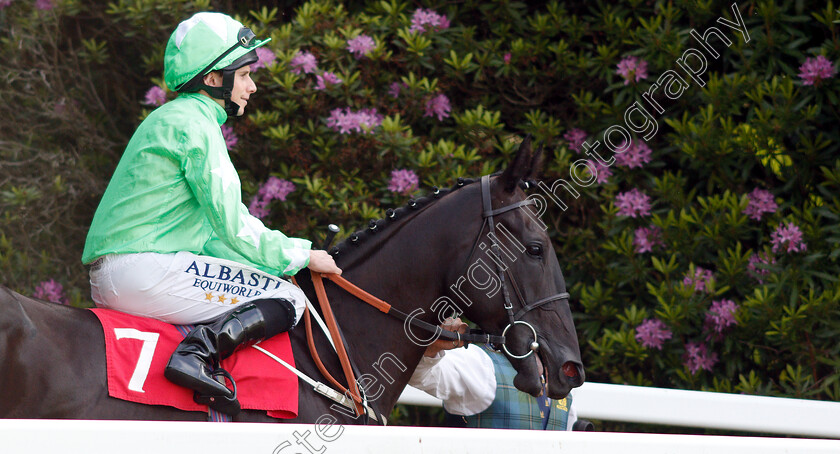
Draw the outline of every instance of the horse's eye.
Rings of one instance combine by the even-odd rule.
[[[538,243],[531,243],[527,245],[526,250],[529,255],[533,256],[538,257],[542,256],[543,250],[542,245]]]

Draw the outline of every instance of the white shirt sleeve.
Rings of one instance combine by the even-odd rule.
[[[439,352],[437,356],[430,358],[424,356],[410,379],[409,384],[443,401],[445,410],[453,414],[466,416],[476,414],[485,410],[492,404],[496,394],[496,380],[492,361],[484,351],[476,345],[470,348],[461,348]]]

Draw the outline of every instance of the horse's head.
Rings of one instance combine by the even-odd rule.
[[[471,302],[464,310],[466,316],[487,331],[496,334],[505,332],[505,354],[518,373],[514,381],[516,388],[535,396],[542,392],[540,376],[544,371],[549,397],[558,399],[566,396],[571,389],[584,383],[584,374],[578,341],[571,313],[563,275],[545,225],[536,213],[535,204],[539,196],[527,197],[519,185],[537,175],[541,162],[541,152],[531,152],[530,140],[525,139],[511,165],[498,176],[486,177],[469,192],[480,192],[483,223],[478,238],[471,240],[468,264],[463,273],[462,285],[455,286],[461,298]],[[476,211],[465,210],[465,216]],[[475,197],[471,196],[472,203],[478,203]]]

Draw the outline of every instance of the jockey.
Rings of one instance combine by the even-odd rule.
[[[255,49],[270,41],[256,39],[253,32],[229,16],[219,13],[200,12],[179,24],[169,39],[164,56],[165,83],[180,96],[149,114],[132,136],[98,207],[87,237],[82,262],[90,265],[92,297],[96,305],[175,324],[198,324],[176,348],[164,373],[174,383],[195,390],[194,400],[231,416],[240,410],[231,377],[218,365],[240,345],[256,342],[293,328],[301,318],[307,300],[302,291],[281,277],[293,275],[306,266],[319,273],[342,273],[329,254],[322,250],[311,250],[311,242],[269,229],[243,205],[239,177],[231,162],[220,127],[230,116],[241,116],[256,87],[250,76],[250,65],[258,60]],[[226,386],[224,377],[231,381],[234,391]]]

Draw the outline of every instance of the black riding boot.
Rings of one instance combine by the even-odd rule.
[[[265,299],[251,302],[238,307],[211,324],[197,326],[186,336],[173,353],[164,371],[165,377],[174,383],[195,391],[194,400],[198,403],[208,405],[215,410],[232,416],[240,412],[240,406],[236,394],[236,385],[229,373],[220,367],[220,361],[230,356],[239,346],[258,342],[291,328],[295,319],[295,310],[293,304],[284,299]],[[225,377],[231,382],[232,389],[224,385]]]

